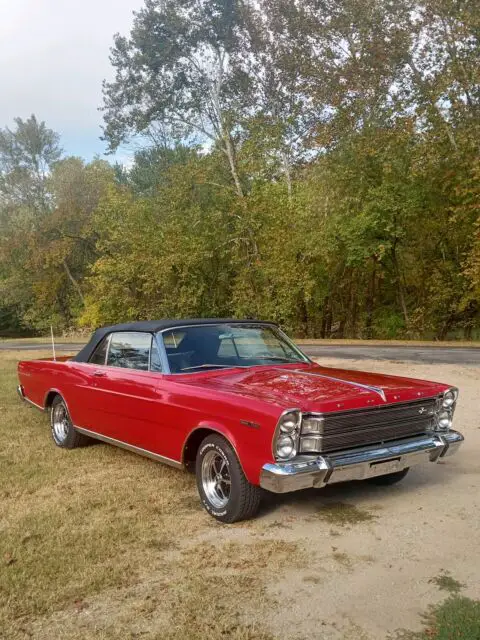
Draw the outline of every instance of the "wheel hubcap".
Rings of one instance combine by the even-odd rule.
[[[202,484],[206,497],[213,506],[220,509],[226,506],[230,497],[231,483],[231,479],[226,458],[217,451],[208,451],[205,456],[202,462]]]
[[[54,409],[52,419],[52,427],[55,437],[59,442],[63,442],[66,438],[68,434],[69,426],[69,421],[67,412],[65,406],[62,404],[57,404]]]

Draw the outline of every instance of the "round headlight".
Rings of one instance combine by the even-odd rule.
[[[279,458],[287,459],[293,454],[295,446],[293,439],[288,435],[280,435],[277,441],[276,446],[276,453]]]
[[[452,420],[451,415],[448,411],[443,411],[438,414],[438,416],[437,421],[439,429],[445,430],[450,428],[452,424]]]
[[[451,408],[455,402],[457,398],[457,394],[455,389],[450,389],[444,393],[442,400],[442,407],[446,409]]]
[[[296,413],[290,412],[292,413],[287,413],[281,418],[280,425],[280,432],[287,434],[292,434],[297,428],[299,424],[299,415]]]

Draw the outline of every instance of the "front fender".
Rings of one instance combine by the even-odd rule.
[[[182,462],[184,461],[185,447],[191,436],[196,432],[204,429],[215,432],[223,436],[227,440],[234,450],[244,473],[249,482],[256,485],[260,484],[260,475],[263,465],[267,462],[271,461],[271,455],[262,454],[263,447],[260,442],[254,442],[260,434],[249,432],[244,432],[240,429],[234,429],[219,421],[206,420],[200,422],[195,428],[190,431],[186,438],[182,448]],[[268,450],[271,446],[271,435],[268,439]],[[264,437],[258,439],[264,441]]]

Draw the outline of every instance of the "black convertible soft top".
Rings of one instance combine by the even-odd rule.
[[[109,333],[121,331],[132,331],[153,333],[162,330],[172,328],[199,325],[224,324],[267,324],[277,326],[274,322],[249,319],[242,319],[200,318],[202,319],[166,319],[125,323],[102,327],[94,331],[89,342],[71,360],[81,362],[87,362],[98,344]]]

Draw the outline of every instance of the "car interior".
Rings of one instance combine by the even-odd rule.
[[[237,334],[228,327],[215,326],[211,327],[190,327],[185,330],[175,330],[163,333],[163,338],[171,373],[182,373],[201,369],[260,365],[278,361],[283,363],[302,360],[287,344],[282,342],[269,330],[255,331],[250,334],[243,332]]]

